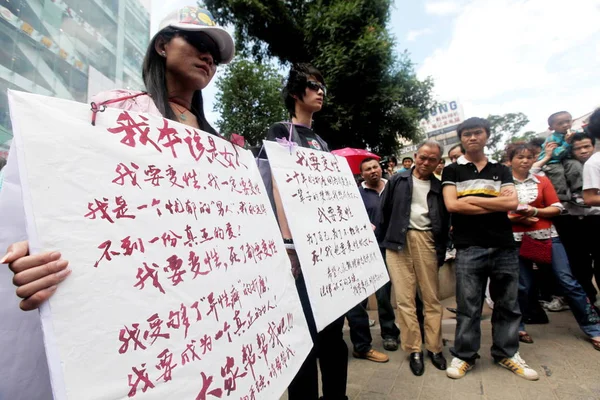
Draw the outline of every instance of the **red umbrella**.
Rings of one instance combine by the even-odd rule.
[[[362,161],[366,158],[374,158],[380,160],[379,156],[368,151],[363,149],[347,148],[336,150],[331,151],[331,153],[341,156],[347,159],[347,161],[353,174],[360,174],[360,165]]]

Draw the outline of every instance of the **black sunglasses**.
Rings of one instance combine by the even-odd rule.
[[[208,53],[212,56],[215,66],[219,65],[221,61],[219,52],[216,44],[209,36],[204,33],[200,32],[192,32],[180,30],[176,32],[200,52],[203,53]]]
[[[327,93],[327,89],[325,85],[317,81],[309,80],[308,80],[306,84],[307,88],[319,92],[317,91],[322,90],[324,95],[325,97]]]

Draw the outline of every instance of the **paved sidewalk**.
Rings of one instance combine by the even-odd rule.
[[[494,400],[498,399],[507,400],[519,399],[528,400],[575,400],[600,399],[600,352],[594,350],[578,327],[570,311],[549,314],[550,325],[528,325],[528,331],[534,340],[534,344],[521,344],[520,352],[525,361],[540,373],[540,381],[531,382],[515,376],[509,371],[494,364],[490,355],[491,337],[490,310],[485,306],[484,319],[482,323],[482,336],[481,357],[473,370],[460,380],[452,380],[446,377],[445,372],[437,370],[427,357],[425,374],[418,378],[411,373],[407,356],[403,351],[387,352],[391,359],[388,363],[380,364],[364,360],[354,359],[351,354],[351,344],[347,326],[344,335],[350,349],[348,388],[347,394],[351,400],[394,400],[399,399],[440,400],[451,399],[470,400],[481,399]],[[449,363],[451,359],[449,349],[454,338],[455,321],[452,314],[444,310],[443,335],[445,344],[444,351]],[[383,352],[378,323],[372,330],[374,348]],[[371,318],[375,318],[376,312],[370,312]],[[282,399],[288,399],[285,394]]]

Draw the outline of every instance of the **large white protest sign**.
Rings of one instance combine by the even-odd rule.
[[[251,153],[209,134],[157,117],[109,108],[98,114],[96,126],[92,126],[89,105],[11,91],[9,98],[31,251],[59,250],[74,271],[40,311],[54,399],[226,399],[278,399],[296,373],[312,345],[277,224]]]
[[[291,150],[278,143],[264,141],[265,146],[274,178],[280,193],[284,209],[297,251],[318,330],[321,330],[334,320],[374,292],[389,280],[387,271],[357,186],[346,160],[330,153],[296,147]]]

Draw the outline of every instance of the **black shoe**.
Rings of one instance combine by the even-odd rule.
[[[384,338],[383,341],[383,346],[385,350],[390,351],[395,351],[398,349],[399,345],[399,344],[397,339],[389,338]]]
[[[423,375],[424,371],[423,353],[421,352],[415,352],[410,354],[410,368],[414,375],[419,376]]]
[[[429,351],[428,350],[428,354],[431,359],[434,366],[439,370],[446,370],[447,368],[447,363],[445,357],[444,357],[442,352],[436,353]]]
[[[446,309],[450,312],[456,314],[457,314],[457,309],[455,308],[447,307]]]

